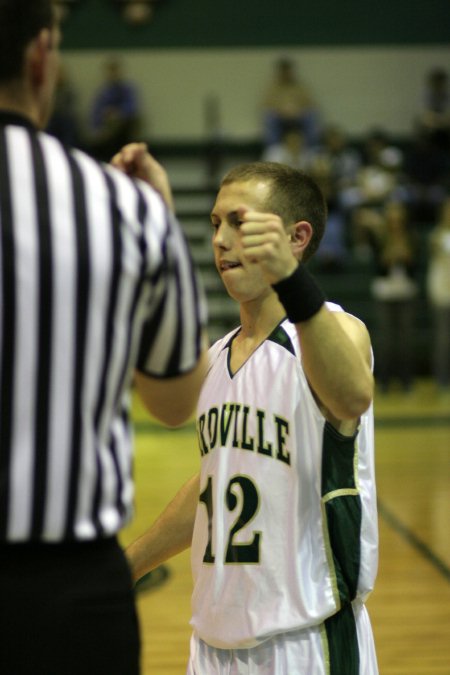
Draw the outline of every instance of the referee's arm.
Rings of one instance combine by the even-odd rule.
[[[136,388],[141,399],[149,413],[168,426],[175,427],[185,423],[194,413],[201,387],[206,374],[207,354],[207,337],[204,331],[201,341],[201,350],[196,364],[189,372],[167,378],[153,377],[149,374],[136,370],[134,379]],[[148,151],[146,143],[132,143],[123,147],[111,160],[111,164],[132,178],[138,178],[149,184],[161,195],[169,210],[174,211],[174,205],[172,193],[167,173]]]
[[[138,394],[150,414],[169,427],[176,427],[186,422],[194,413],[198,398],[206,374],[207,354],[204,348],[196,365],[189,373],[165,379],[154,378],[137,371],[135,373],[135,383]]]

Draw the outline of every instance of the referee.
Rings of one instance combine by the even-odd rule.
[[[115,536],[131,515],[133,494],[131,434],[128,413],[131,378],[150,412],[170,426],[185,422],[194,408],[205,370],[201,335],[205,312],[188,249],[180,229],[166,204],[171,202],[166,174],[140,145],[140,171],[127,171],[145,180],[131,179],[118,169],[98,163],[80,151],[68,149],[43,132],[50,110],[58,70],[60,33],[52,0],[0,0],[0,674],[5,675],[136,675],[139,671],[139,638],[129,570]]]

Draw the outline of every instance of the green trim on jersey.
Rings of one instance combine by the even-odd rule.
[[[328,559],[332,568],[329,573],[335,577],[338,596],[337,601],[343,606],[350,602],[356,597],[360,566],[361,545],[360,540],[362,513],[361,499],[358,491],[356,474],[357,454],[356,434],[350,437],[344,436],[337,431],[327,422],[324,427],[323,438],[322,469],[322,497],[323,511],[326,521],[324,530],[327,536],[329,544]]]
[[[349,603],[334,615],[328,618],[324,623],[326,635],[326,646],[324,650],[327,657],[327,675],[359,675],[360,669],[359,649],[358,645],[356,625],[352,607]]]
[[[294,347],[291,340],[289,336],[282,326],[279,324],[272,332],[267,339],[286,348],[287,350],[295,356],[295,352]]]
[[[256,352],[263,345],[266,340],[273,342],[283,347],[293,355],[295,356],[295,349],[289,336],[281,324],[285,321],[284,317],[279,324],[274,329],[270,335],[258,346]],[[233,339],[242,331],[240,326],[231,336],[222,349],[228,349],[227,358],[227,367],[229,376],[233,379],[236,374],[241,370],[245,363],[240,366],[234,373],[231,367],[231,350]]]

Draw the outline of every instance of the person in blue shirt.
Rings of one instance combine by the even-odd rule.
[[[98,90],[93,100],[90,119],[91,139],[91,152],[99,159],[107,161],[122,147],[134,140],[139,134],[140,105],[137,87],[125,78],[121,62],[116,59],[111,59],[105,63],[105,80]]]

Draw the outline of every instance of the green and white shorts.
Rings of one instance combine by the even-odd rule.
[[[368,613],[364,605],[358,602],[354,602],[320,625],[277,635],[250,649],[220,649],[209,646],[194,633],[191,638],[189,662],[186,675],[378,675],[378,669],[373,635]]]

